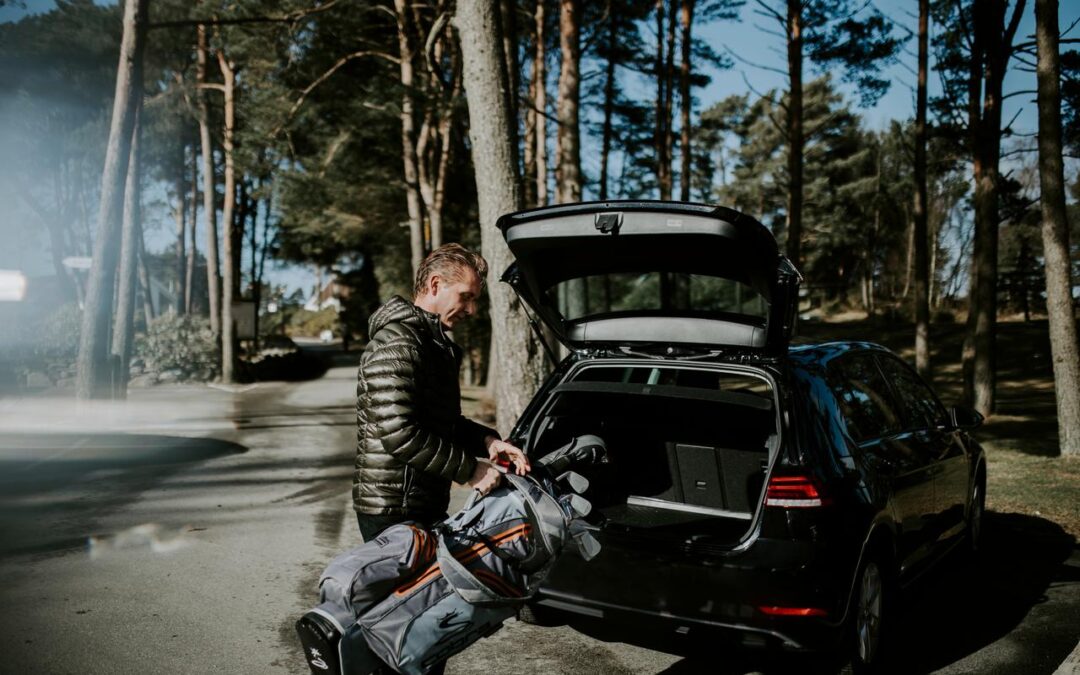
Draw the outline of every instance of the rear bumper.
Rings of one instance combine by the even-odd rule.
[[[587,564],[571,551],[560,560],[533,602],[537,608],[597,637],[639,644],[660,637],[692,643],[702,639],[741,647],[804,652],[831,651],[840,645],[848,585],[827,556],[827,548],[812,544],[758,540],[750,550],[724,560],[688,555],[660,555],[608,545],[595,560]],[[819,616],[779,616],[767,614],[761,607],[812,608]]]
[[[821,653],[833,651],[840,646],[842,637],[841,629],[814,618],[791,618],[777,619],[766,625],[674,616],[658,612],[594,602],[578,597],[548,591],[538,595],[533,604],[549,616],[553,615],[578,630],[601,640],[625,642],[672,652],[692,651],[701,647],[727,647],[794,652]]]

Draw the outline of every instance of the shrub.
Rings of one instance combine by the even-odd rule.
[[[138,337],[135,347],[135,355],[143,360],[147,371],[159,373],[171,370],[181,371],[180,379],[210,380],[218,374],[220,361],[218,349],[210,329],[208,319],[201,317],[183,316],[169,313],[162,315],[152,321],[146,334]]]
[[[289,334],[300,336],[318,336],[322,330],[330,329],[336,333],[340,333],[341,327],[338,311],[330,306],[316,312],[300,309],[290,318]]]

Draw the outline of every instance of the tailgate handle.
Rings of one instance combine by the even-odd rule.
[[[613,213],[602,213],[596,214],[594,222],[596,229],[605,234],[609,233],[614,235],[618,234],[623,222],[623,214],[618,212]]]

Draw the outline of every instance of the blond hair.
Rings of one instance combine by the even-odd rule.
[[[439,247],[430,253],[424,260],[417,271],[414,283],[414,299],[422,296],[431,277],[436,274],[452,282],[462,282],[463,270],[470,269],[476,272],[482,285],[485,281],[488,269],[487,263],[481,255],[468,249],[457,243],[450,243]]]

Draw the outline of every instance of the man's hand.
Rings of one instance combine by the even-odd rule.
[[[514,472],[518,475],[524,475],[532,469],[527,458],[522,450],[504,441],[500,440],[494,436],[487,436],[485,439],[485,446],[487,450],[489,459],[493,462],[503,461],[510,462],[513,467]]]
[[[494,466],[482,460],[479,460],[472,476],[466,484],[479,492],[481,496],[485,496],[493,489],[498,486],[501,480],[501,472]]]

